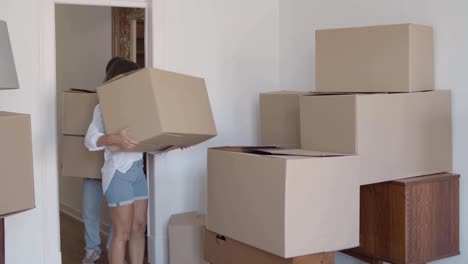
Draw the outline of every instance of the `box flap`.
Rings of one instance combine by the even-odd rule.
[[[393,92],[312,92],[314,93],[305,94],[301,96],[328,96],[347,95],[352,96],[363,95],[382,94],[389,94]],[[393,93],[397,93],[399,92],[395,92]]]
[[[313,93],[304,94],[300,96],[340,96],[338,95],[347,96],[345,95],[352,96],[356,96],[375,95],[386,95],[403,94],[407,94],[407,92],[311,92]],[[433,92],[435,91],[429,90],[425,91],[418,91],[412,93],[418,93]]]
[[[254,150],[255,149],[277,149],[281,148],[275,145],[261,145],[259,146],[226,146],[210,148],[211,149],[224,151],[239,152],[243,152],[247,153]]]
[[[279,148],[275,149],[258,149],[258,151],[273,155],[278,155],[295,156],[316,157],[329,157],[346,156],[353,155],[351,154],[341,153],[325,152],[308,150],[298,149],[282,149]]]
[[[66,92],[79,93],[96,93],[96,91],[94,90],[88,89],[76,88],[72,88],[68,91],[64,91]]]
[[[279,156],[285,156],[306,157],[327,157],[348,156],[354,154],[341,153],[325,152],[308,150],[298,149],[288,149],[282,148],[275,146],[241,146],[239,147],[223,147],[213,148],[213,149],[225,151],[238,152],[252,154],[260,155]]]
[[[282,90],[284,91],[277,91],[265,92],[259,94],[261,95],[308,95],[313,94],[316,92],[304,91],[288,91]]]

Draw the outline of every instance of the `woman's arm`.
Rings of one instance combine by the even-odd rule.
[[[113,134],[106,134],[104,127],[103,121],[102,114],[100,110],[99,105],[94,108],[93,119],[88,129],[87,133],[85,137],[85,146],[91,151],[98,151],[102,150],[107,146],[117,146],[125,150],[130,150],[135,148],[138,143],[130,138],[128,135],[128,129],[122,129],[119,133]]]
[[[128,135],[128,129],[123,129],[117,134],[110,134],[102,135],[97,141],[97,145],[98,147],[105,146],[118,146],[123,149],[126,150],[130,150],[136,147],[138,143],[130,138]]]

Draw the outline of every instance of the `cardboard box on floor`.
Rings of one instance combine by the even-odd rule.
[[[81,136],[85,136],[88,128],[92,120],[93,116],[93,112],[95,107],[98,103],[98,98],[96,93],[94,92],[83,90],[73,90],[69,91],[65,91],[63,94],[62,121],[62,134],[67,135]]]
[[[312,151],[249,147],[227,147],[208,150],[208,202],[207,229],[276,255],[287,258],[325,252],[332,252],[357,246],[359,242],[359,156],[349,156],[332,153],[320,153]]]
[[[290,91],[280,91],[278,92],[270,92],[260,94],[259,102],[260,108],[260,143],[263,145],[274,145],[295,148],[300,148],[300,120],[299,116],[300,112],[299,101],[300,96],[309,94],[308,92]]]
[[[114,133],[126,128],[130,128],[130,137],[141,143],[134,151],[158,151],[195,145],[214,137],[217,133],[205,84],[203,79],[161,70],[146,68],[123,77],[118,78],[105,84],[97,89],[101,108],[107,133]]]
[[[192,212],[188,213],[185,213],[173,215],[170,220],[168,225],[169,245],[169,264],[207,264],[204,260],[203,251],[204,253],[204,231],[206,224],[206,216],[197,214],[196,212]]]
[[[283,258],[261,250],[223,236],[205,229],[205,260],[212,264],[293,264],[334,264],[335,253],[322,253],[292,258]]]
[[[302,148],[311,150],[359,154],[361,158],[361,184],[363,185],[436,173],[451,171],[452,163],[451,95],[449,91],[431,91],[425,92],[390,94],[370,94],[305,96],[301,97],[301,136]]]
[[[317,30],[316,35],[316,90],[320,92],[408,92],[434,90],[434,63],[433,32],[432,27],[412,24],[403,24],[401,25],[392,25],[322,30]]]
[[[87,150],[84,144],[84,137],[80,136],[62,136],[62,153],[61,175],[65,177],[73,177],[97,179],[101,179],[102,177],[101,169],[104,162],[104,156],[103,151],[92,152]]]
[[[33,165],[31,126],[30,115],[6,112],[0,112],[0,200],[0,218],[19,212],[34,208],[35,204]]]

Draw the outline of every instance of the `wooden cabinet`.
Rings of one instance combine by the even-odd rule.
[[[459,254],[459,175],[446,173],[413,178],[377,184],[361,186],[360,231],[360,247],[348,251],[349,255],[358,254],[396,264],[421,264]]]

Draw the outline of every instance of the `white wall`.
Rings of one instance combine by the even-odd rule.
[[[280,14],[280,27],[278,28],[278,1],[265,0],[249,1],[206,0],[202,1],[174,0],[166,1],[154,0],[152,15],[165,13],[165,17],[153,17],[157,21],[151,33],[162,38],[155,39],[153,59],[155,63],[169,69],[206,77],[211,100],[220,136],[203,145],[184,151],[177,151],[156,159],[154,165],[156,169],[153,204],[157,209],[156,221],[151,226],[156,226],[158,263],[166,263],[166,225],[170,214],[191,210],[205,210],[206,147],[229,144],[254,144],[257,139],[257,95],[259,91],[279,89],[312,89],[314,81],[314,28],[325,27],[410,22],[434,24],[436,37],[436,82],[438,88],[452,89],[454,101],[454,169],[466,175],[468,167],[463,159],[468,142],[465,137],[468,133],[468,105],[464,101],[468,96],[467,82],[464,73],[468,67],[468,33],[466,29],[468,4],[465,0],[414,0],[410,1],[356,0],[341,1],[335,0],[322,1],[312,0],[279,0]],[[37,209],[6,219],[6,256],[8,264],[57,263],[59,256],[54,256],[58,251],[57,223],[49,219],[50,213],[59,209],[51,198],[55,195],[41,193],[45,185],[55,189],[55,184],[51,177],[57,177],[50,169],[55,158],[52,149],[57,148],[45,125],[52,123],[42,105],[56,103],[47,99],[53,95],[41,93],[41,80],[50,84],[50,79],[42,80],[41,75],[40,56],[52,56],[39,53],[41,40],[39,34],[42,21],[39,10],[46,7],[39,5],[49,2],[45,0],[0,0],[0,19],[5,19],[9,25],[21,90],[0,91],[0,110],[5,110],[32,113]],[[467,184],[462,178],[461,195],[462,217],[462,253],[466,248]],[[464,255],[440,263],[467,263],[468,258]],[[340,258],[337,263],[353,263],[349,258]],[[160,26],[166,27],[165,35],[161,35]],[[278,87],[278,65],[281,72],[280,83]],[[279,64],[276,63],[279,39]],[[44,239],[49,242],[47,247],[42,243]]]
[[[156,253],[158,264],[167,263],[167,238],[166,225],[170,216],[175,213],[193,210],[205,211],[206,175],[206,153],[207,147],[223,145],[252,144],[257,143],[257,126],[258,92],[277,89],[277,18],[278,12],[277,1],[265,0],[239,0],[235,1],[219,0],[194,1],[188,0],[172,0],[165,2],[165,18],[166,34],[164,44],[167,51],[165,59],[155,55],[154,60],[157,66],[164,59],[166,68],[173,71],[205,77],[219,136],[204,144],[182,151],[174,151],[162,157],[157,157],[155,162],[154,201],[156,208]],[[156,39],[160,35],[155,34]]]
[[[56,7],[56,30],[57,70],[57,90],[61,91],[73,88],[94,89],[102,83],[105,77],[105,67],[112,55],[112,20],[111,7],[97,6],[91,6],[69,5],[58,4]]]
[[[434,26],[435,41],[436,89],[449,89],[453,91],[453,121],[454,171],[462,174],[460,197],[461,213],[461,256],[437,262],[435,263],[468,263],[468,256],[466,250],[468,246],[467,236],[468,228],[468,207],[467,198],[468,182],[462,179],[468,172],[468,164],[466,160],[468,153],[468,103],[468,80],[465,75],[468,68],[468,1],[462,0],[448,0],[444,1],[434,0],[395,0],[391,1],[381,0],[350,0],[346,1],[334,0],[321,1],[315,0],[280,0],[279,30],[279,51],[280,85],[282,89],[291,89],[310,90],[314,89],[314,74],[315,68],[314,61],[315,37],[314,30],[322,28],[342,27],[410,22],[415,23],[430,24]],[[340,256],[336,262],[344,264],[359,262],[347,257]]]
[[[45,175],[38,164],[44,163],[45,158],[43,154],[44,148],[42,137],[46,132],[41,129],[40,105],[36,100],[40,97],[39,52],[39,7],[39,0],[1,0],[0,5],[0,19],[7,21],[20,85],[20,90],[0,91],[0,110],[13,111],[32,114],[32,127],[35,186],[36,209],[6,219],[6,263],[11,264],[16,263],[20,264],[27,263],[43,263],[45,247],[42,243],[46,224],[43,216],[46,210],[41,189]]]
[[[81,6],[72,5],[56,5],[56,41],[57,95],[58,103],[57,108],[58,112],[59,134],[60,130],[62,98],[62,91],[68,90],[74,88],[93,90],[102,83],[105,77],[105,67],[112,55],[112,12],[111,7]],[[78,178],[66,177],[60,177],[59,181],[60,201],[61,207],[65,209],[67,213],[81,217],[82,185],[82,180]],[[107,210],[103,210],[102,218],[105,223],[109,222]]]
[[[40,49],[40,38],[41,24],[40,11],[45,1],[29,0],[1,0],[0,5],[0,19],[7,21],[9,29],[20,86],[19,90],[0,91],[0,110],[28,113],[32,114],[32,129],[34,162],[36,209],[6,219],[6,263],[10,264],[49,263],[58,263],[60,257],[59,252],[58,221],[45,221],[51,211],[58,211],[58,200],[53,201],[47,200],[51,195],[43,193],[44,184],[53,183],[46,164],[50,164],[52,149],[58,147],[49,140],[50,128],[44,127],[45,119],[55,119],[55,116],[44,116],[42,104],[56,103],[46,99],[42,93],[41,86],[42,79],[40,75],[41,67],[40,62],[41,58]],[[101,68],[100,75],[99,79],[101,82],[103,74]],[[102,57],[101,53],[93,56]],[[89,82],[97,82],[97,78]],[[46,246],[43,241],[48,241]]]

